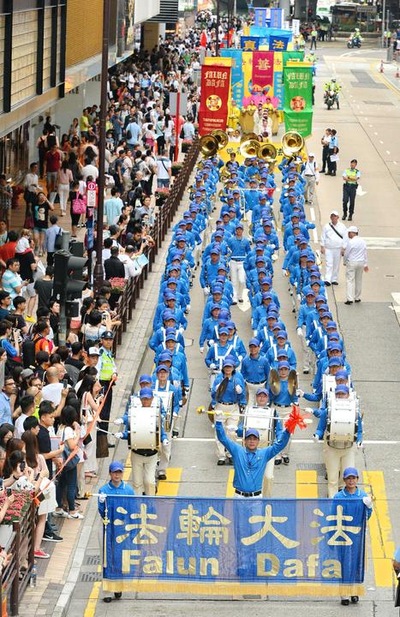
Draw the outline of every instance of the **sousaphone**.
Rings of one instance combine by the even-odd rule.
[[[260,142],[254,139],[247,139],[249,140],[242,141],[240,147],[240,154],[245,158],[251,158],[258,157]]]
[[[273,144],[265,142],[267,143],[261,143],[259,147],[258,154],[259,158],[263,159],[264,160],[268,163],[270,163],[275,162],[277,155],[277,150],[276,148]]]
[[[227,133],[221,130],[215,130],[211,132],[211,136],[215,137],[218,143],[218,148],[221,149],[225,147],[228,143],[228,137]]]
[[[203,156],[207,158],[214,156],[217,152],[219,148],[219,143],[216,137],[210,134],[207,134],[200,138],[200,150]]]
[[[294,131],[288,131],[283,135],[282,140],[282,147],[284,154],[288,157],[292,157],[303,149],[304,145],[304,138],[298,133]]]

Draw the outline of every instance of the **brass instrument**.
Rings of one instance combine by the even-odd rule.
[[[231,176],[231,172],[224,166],[220,171],[220,179],[221,181],[229,179]]]
[[[228,137],[227,133],[221,130],[215,130],[211,132],[211,136],[215,137],[218,142],[218,148],[221,149],[225,147],[228,143]]]
[[[250,158],[257,157],[258,155],[260,143],[258,140],[252,139],[247,139],[249,140],[242,141],[240,147],[240,154],[245,158]]]
[[[270,388],[272,392],[275,396],[279,395],[281,387],[280,378],[277,370],[273,368],[270,371],[269,378],[269,382]]]
[[[304,145],[304,138],[298,133],[294,131],[288,131],[283,135],[282,140],[282,148],[285,156],[292,157],[303,149]]]
[[[259,139],[259,135],[253,132],[248,132],[250,133],[243,133],[241,143],[242,143],[249,140],[254,140],[258,141]]]
[[[267,163],[271,163],[275,162],[277,155],[277,150],[275,146],[273,144],[269,143],[261,143],[259,147],[258,154],[259,158],[264,159]]]
[[[288,391],[290,395],[290,396],[294,396],[298,387],[298,379],[296,371],[293,369],[289,371],[288,380]]]
[[[200,150],[203,156],[206,158],[214,156],[217,152],[219,148],[219,143],[216,137],[210,134],[207,134],[200,138]]]

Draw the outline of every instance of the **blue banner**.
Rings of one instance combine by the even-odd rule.
[[[155,590],[161,589],[160,583],[174,582],[173,589],[192,592],[209,593],[213,585],[220,590],[229,588],[233,594],[235,587],[264,585],[294,585],[316,583],[339,588],[361,585],[364,578],[364,555],[365,551],[366,509],[361,499],[328,500],[324,499],[292,500],[178,498],[151,498],[116,496],[107,496],[104,532],[105,549],[103,575],[103,585],[106,590],[116,591],[146,589],[145,583],[152,583]],[[359,588],[353,595],[360,595]]]
[[[270,51],[286,51],[289,40],[289,36],[285,36],[271,35],[269,38],[269,47]]]
[[[271,8],[270,13],[270,27],[273,28],[282,28],[283,24],[283,10],[279,8]]]
[[[241,46],[242,50],[240,51],[251,51],[258,50],[259,48],[259,43],[260,39],[258,37],[242,36],[241,37]]]
[[[263,28],[261,27],[251,26],[250,29],[250,36],[253,37],[258,37],[259,41],[259,46],[263,45],[268,46],[269,42],[268,27]]]
[[[254,11],[254,25],[257,27],[265,27],[267,24],[267,9],[265,8],[255,8]]]
[[[232,99],[236,101],[237,106],[241,107],[244,94],[244,84],[242,62],[242,49],[227,48],[229,49],[220,49],[220,55],[224,57],[231,57],[233,61],[231,69],[231,95]]]

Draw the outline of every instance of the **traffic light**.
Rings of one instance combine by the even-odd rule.
[[[57,297],[62,304],[81,298],[83,289],[87,286],[87,282],[80,279],[83,275],[83,269],[87,263],[87,258],[72,255],[70,251],[66,250],[60,250],[54,253],[54,270],[53,295]]]

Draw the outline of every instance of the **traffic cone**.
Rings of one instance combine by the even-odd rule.
[[[380,73],[383,73],[384,72],[383,61],[384,60],[381,60],[380,69]]]

